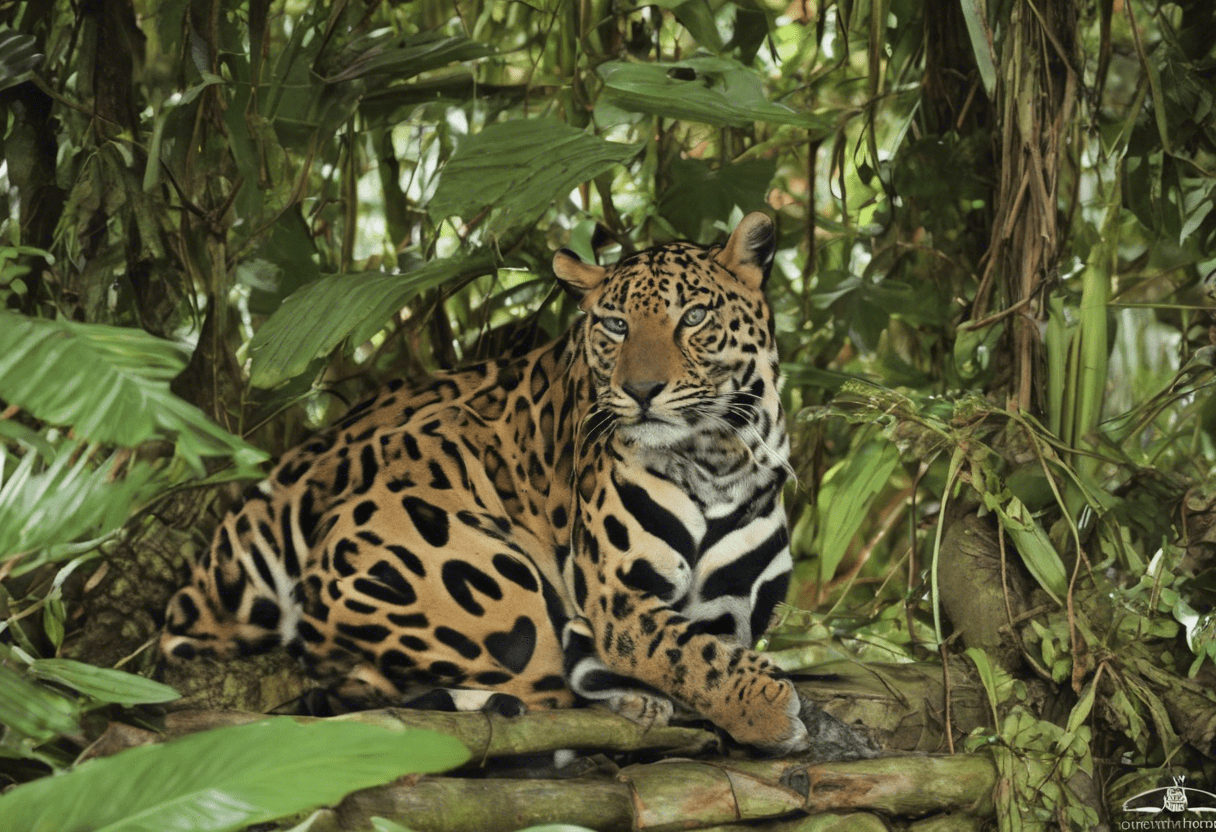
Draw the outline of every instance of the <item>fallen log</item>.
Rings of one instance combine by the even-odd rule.
[[[410,776],[391,784],[350,794],[322,823],[313,826],[314,832],[351,832],[371,829],[373,817],[383,817],[420,832],[509,832],[532,825],[559,822],[585,826],[601,832],[669,832],[767,820],[796,822],[808,813],[835,815],[861,809],[914,819],[936,813],[964,812],[973,817],[991,816],[997,772],[991,760],[985,755],[916,756],[806,765],[797,760],[713,761],[672,760],[623,768],[614,779],[522,780]],[[864,813],[844,815],[860,824],[875,816]]]
[[[430,730],[456,737],[470,750],[474,766],[494,758],[549,753],[565,748],[616,753],[648,751],[686,756],[703,754],[716,750],[720,744],[714,733],[694,727],[658,726],[647,729],[608,711],[597,709],[559,710],[508,717],[491,713],[473,712],[455,713],[389,708],[326,718],[302,716],[288,717],[304,724],[328,719],[372,724],[396,730]],[[162,741],[205,730],[249,723],[268,718],[265,714],[237,711],[203,709],[176,711],[166,714],[163,734],[115,722],[90,749],[85,758],[110,755],[125,748]]]
[[[805,652],[797,648],[768,654],[780,667],[795,674],[799,694],[842,722],[864,732],[882,750],[941,752],[951,750],[951,742],[992,721],[986,694],[965,663],[952,664],[947,673],[939,662],[883,663],[841,660],[805,667]],[[262,712],[302,694],[309,684],[296,663],[279,652],[237,662],[198,661],[170,667],[165,679],[185,695],[173,705],[174,710],[205,711],[230,710]],[[588,734],[593,736],[602,724],[589,716]],[[559,723],[571,718],[577,724],[583,717],[559,717]],[[570,713],[593,714],[595,709],[583,709]],[[812,675],[799,679],[796,674],[805,670]]]
[[[982,686],[960,666],[952,666],[947,674],[939,663],[904,664],[839,661],[813,667],[814,677],[796,680],[798,693],[844,723],[865,734],[883,751],[918,751],[934,753],[948,750],[950,736],[957,740],[975,728],[990,723],[990,710]],[[652,749],[687,757],[706,752],[717,745],[713,733],[699,728],[675,726],[644,728],[597,708],[541,712],[506,718],[495,714],[449,713],[390,708],[335,717],[396,727],[431,729],[456,736],[470,748],[476,759],[547,752],[559,749],[581,749],[613,752]],[[203,708],[170,711],[164,726],[168,737],[231,724],[242,724],[262,718],[261,714],[238,710]],[[784,654],[786,664],[796,664],[796,657]],[[946,730],[947,711],[950,718],[950,735]],[[307,722],[313,717],[294,717]]]
[[[472,762],[453,776],[410,776],[387,785],[352,794],[335,809],[321,813],[309,828],[314,832],[372,830],[372,817],[385,817],[418,832],[518,829],[556,821],[606,832],[614,830],[757,829],[786,832],[887,828],[884,818],[923,819],[925,832],[975,829],[974,819],[991,816],[996,770],[987,756],[895,756],[891,751],[938,750],[948,745],[947,721],[956,740],[988,718],[987,698],[961,666],[944,673],[941,665],[838,662],[814,667],[815,677],[797,681],[800,694],[840,720],[867,734],[888,757],[830,764],[804,758],[746,759],[723,757],[718,736],[700,727],[665,726],[646,729],[602,709],[590,708],[533,713],[513,718],[489,713],[447,713],[401,709],[359,712],[332,718],[370,723],[401,730],[427,729],[457,737],[473,752]],[[111,753],[121,748],[265,718],[256,712],[187,708],[166,714],[163,735],[115,724],[90,752],[90,757]],[[529,766],[526,754],[550,760],[555,749],[700,757],[629,766],[618,771],[605,760],[606,774],[560,779],[519,778],[551,770],[551,766]],[[520,760],[511,767],[489,762],[496,759]],[[309,723],[318,717],[291,717]]]

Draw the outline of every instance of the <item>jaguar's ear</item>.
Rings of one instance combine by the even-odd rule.
[[[776,243],[776,237],[773,222],[765,213],[753,212],[743,218],[715,259],[743,283],[753,289],[760,289],[771,271]]]
[[[563,288],[580,300],[590,291],[598,286],[603,280],[606,273],[605,269],[597,265],[585,263],[573,252],[568,249],[561,249],[555,254],[553,262],[553,271]]]

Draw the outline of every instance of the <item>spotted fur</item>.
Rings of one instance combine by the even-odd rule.
[[[586,312],[561,338],[518,359],[502,359],[411,384],[392,384],[284,458],[221,524],[189,583],[170,600],[161,647],[170,659],[248,654],[283,643],[342,694],[358,701],[401,701],[437,687],[462,692],[473,706],[504,693],[535,710],[599,700],[640,723],[663,723],[678,705],[710,719],[740,741],[779,754],[808,746],[796,693],[749,644],[765,630],[788,585],[791,564],[781,494],[788,454],[771,311],[761,291],[775,246],[771,221],[755,213],[744,219],[724,247],[663,244],[603,269],[559,252],[553,270]]]

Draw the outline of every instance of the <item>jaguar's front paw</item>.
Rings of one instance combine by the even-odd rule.
[[[762,685],[752,700],[742,702],[742,711],[739,718],[730,725],[723,725],[737,742],[755,747],[773,756],[781,756],[805,750],[810,746],[810,738],[806,727],[799,717],[801,702],[795,689],[789,681],[770,679]]]
[[[661,727],[668,724],[674,713],[674,704],[667,698],[639,692],[631,692],[614,695],[606,703],[611,710],[648,730],[652,727]]]

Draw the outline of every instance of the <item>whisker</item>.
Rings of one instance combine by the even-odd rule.
[[[786,456],[773,448],[752,422],[746,422],[741,426],[737,426],[716,414],[705,414],[707,419],[716,424],[722,429],[736,436],[744,444],[753,462],[760,464],[756,458],[755,448],[763,449],[770,458],[779,462],[780,466],[795,485],[799,484],[797,474]],[[754,445],[748,441],[749,436],[744,434],[740,428],[746,429],[754,441]]]
[[[580,427],[585,428],[587,432],[581,439],[576,435],[576,447],[584,448],[595,440],[612,432],[616,428],[617,420],[612,413],[604,410],[594,409],[584,420]]]

